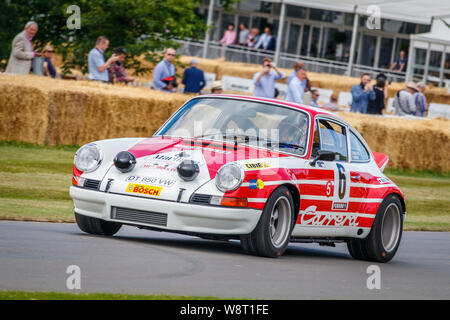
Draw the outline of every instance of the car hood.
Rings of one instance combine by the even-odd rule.
[[[224,164],[237,161],[247,165],[258,165],[256,160],[276,158],[281,157],[279,153],[264,149],[231,143],[227,143],[207,140],[188,139],[173,137],[158,136],[141,141],[127,150],[136,157],[136,166],[130,173],[121,173],[112,165],[105,177],[105,180],[111,180],[109,192],[141,197],[154,197],[166,200],[176,201],[180,199],[180,191],[185,192],[183,198],[190,194],[215,177],[218,170]],[[200,171],[197,177],[192,181],[185,181],[178,176],[177,167],[183,160],[193,160],[198,164]]]

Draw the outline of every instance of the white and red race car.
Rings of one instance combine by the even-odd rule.
[[[388,159],[386,155],[372,152],[357,131],[340,117],[323,110],[282,101],[235,95],[211,95],[195,97],[186,103],[150,138],[128,138],[97,141],[81,147],[74,156],[73,185],[69,190],[74,202],[76,221],[81,230],[92,234],[113,235],[124,225],[181,233],[215,239],[239,239],[247,253],[268,257],[282,256],[289,242],[317,242],[323,245],[332,245],[336,242],[346,242],[350,253],[354,258],[387,263],[395,255],[400,242],[406,213],[404,196],[398,187],[382,173]]]

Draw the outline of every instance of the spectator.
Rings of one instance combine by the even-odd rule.
[[[112,65],[108,69],[109,77],[109,81],[112,83],[116,82],[123,83],[133,82],[135,79],[135,77],[128,77],[127,74],[126,70],[124,66],[124,62],[127,54],[127,51],[123,48],[118,48],[114,49],[114,53],[116,57],[119,57],[117,61],[112,63]]]
[[[251,63],[256,63],[256,54],[255,56],[256,45],[258,42],[260,37],[259,32],[260,31],[256,28],[252,28],[247,38],[246,43],[246,47],[247,45],[249,52],[250,50],[250,59],[247,59],[246,61],[250,60]]]
[[[272,31],[269,26],[264,29],[264,34],[261,35],[256,45],[255,46],[256,49],[262,49],[268,51],[274,51],[276,46],[276,41],[274,37],[273,36]]]
[[[211,94],[222,94],[223,92],[222,84],[221,81],[214,81],[211,85]]]
[[[32,64],[32,59],[41,55],[38,51],[33,51],[32,40],[38,30],[38,26],[36,22],[30,20],[25,26],[24,30],[15,36],[12,43],[12,48],[10,56],[7,67],[5,71],[6,73],[27,75],[30,72]]]
[[[250,48],[255,48],[260,36],[259,35],[259,30],[256,28],[252,28],[246,40],[245,45]]]
[[[389,69],[389,71],[395,71],[402,72],[406,72],[407,60],[406,55],[404,50],[401,50],[399,53],[399,59],[393,63]]]
[[[220,39],[220,43],[226,46],[233,44],[236,42],[237,33],[236,33],[234,24],[229,24],[226,31],[225,31],[223,36],[221,40]]]
[[[322,106],[322,108],[327,110],[330,111],[335,112],[340,110],[340,108],[338,104],[338,95],[335,93],[333,93],[330,98],[330,101]]]
[[[153,86],[155,90],[160,90],[168,92],[176,92],[176,88],[172,84],[174,83],[172,82],[167,83],[162,80],[168,77],[172,77],[175,78],[175,74],[176,72],[175,67],[172,62],[174,61],[176,52],[174,48],[167,48],[164,54],[164,59],[157,64],[154,70],[153,81]]]
[[[426,86],[424,82],[420,82],[417,84],[417,88],[418,92],[414,94],[415,103],[416,107],[416,111],[415,115],[419,117],[425,117],[427,112],[428,108],[427,100],[424,94],[426,89]]]
[[[297,61],[295,65],[294,64],[294,69],[288,77],[287,82],[289,84],[291,80],[295,77],[296,77],[297,72],[304,67],[304,63],[300,61]],[[305,81],[305,86],[303,87],[306,87],[306,78]]]
[[[237,33],[235,30],[235,28],[234,24],[229,24],[226,31],[225,31],[223,36],[220,42],[223,45],[222,50],[222,57],[225,55],[226,60],[231,60],[231,52],[225,49],[229,46],[236,43]]]
[[[250,33],[250,31],[249,31],[244,23],[242,23],[240,24],[239,41],[239,45],[244,46],[246,46],[246,43]]]
[[[53,78],[57,77],[56,76],[56,70],[52,63],[51,59],[53,58],[55,52],[54,47],[50,45],[46,45],[43,50],[42,54],[44,58],[43,67],[44,71],[44,75]]]
[[[313,89],[312,91],[311,89],[311,98],[310,105],[314,107],[320,108],[319,103],[318,105],[319,91],[317,89]]]
[[[408,84],[406,89],[398,91],[395,96],[393,104],[395,111],[395,115],[401,116],[408,115],[415,115],[416,111],[416,107],[414,99],[414,95],[417,91],[417,86],[412,82]]]
[[[303,103],[303,99],[305,91],[304,84],[306,81],[307,74],[307,70],[303,68],[301,68],[297,70],[297,71],[294,78],[289,82],[288,87],[286,94],[285,100],[287,101],[299,103]]]
[[[368,101],[375,99],[375,94],[373,90],[373,87],[370,82],[371,82],[370,75],[367,73],[363,73],[361,76],[361,82],[351,88],[351,92],[353,100],[350,110],[352,112],[359,112],[364,114],[367,113]]]
[[[191,67],[185,70],[184,73],[182,82],[185,86],[184,93],[193,93],[200,94],[202,90],[206,83],[205,81],[204,72],[198,68],[198,59],[192,59],[190,63]]]
[[[254,96],[261,97],[270,98],[274,98],[275,92],[275,81],[284,78],[285,74],[277,69],[275,65],[270,58],[265,58],[262,63],[263,69],[262,71],[255,74],[253,78],[253,82],[255,86],[254,92]]]
[[[96,42],[96,46],[89,52],[88,59],[89,79],[96,81],[109,82],[109,78],[107,69],[111,66],[112,63],[118,61],[118,56],[112,55],[105,63],[104,56],[104,52],[108,49],[109,45],[109,40],[103,36],[99,36]]]
[[[376,84],[373,88],[373,90],[375,94],[375,99],[373,100],[369,100],[368,103],[367,113],[370,114],[378,114],[380,115],[384,112],[382,112],[385,107],[385,99],[387,91],[386,92],[387,86],[387,79],[385,75],[383,74],[379,74],[376,79]]]

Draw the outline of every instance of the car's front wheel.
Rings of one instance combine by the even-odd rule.
[[[384,263],[390,261],[396,253],[400,243],[403,229],[403,219],[402,206],[397,195],[390,195],[384,199],[379,208],[371,230],[366,239],[350,239],[347,243],[348,249],[353,258],[361,260],[365,260]]]
[[[266,204],[259,221],[253,232],[248,235],[241,236],[241,243],[245,251],[251,254],[256,255],[275,258],[282,255],[286,249],[289,242],[295,217],[293,200],[290,191],[285,187],[280,187],[273,192],[269,198]]]
[[[75,213],[76,222],[79,228],[83,231],[90,234],[111,236],[118,232],[122,225],[118,223],[110,222],[95,218],[82,215]]]

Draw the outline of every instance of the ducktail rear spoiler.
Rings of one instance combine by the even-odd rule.
[[[389,157],[385,154],[380,153],[376,152],[373,152],[373,154],[375,161],[377,165],[381,170],[381,171],[385,171],[384,170],[389,160]]]

